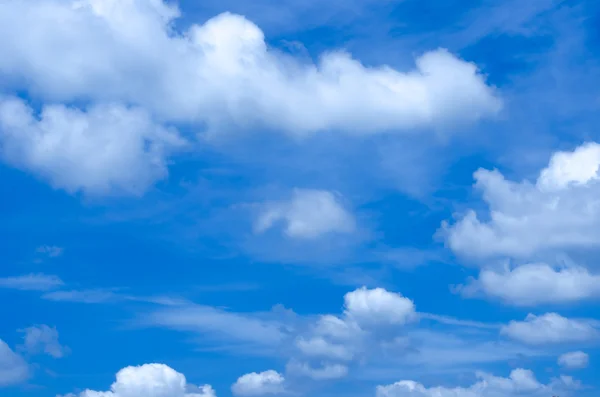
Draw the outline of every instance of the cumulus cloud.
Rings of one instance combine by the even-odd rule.
[[[403,380],[390,385],[377,386],[376,397],[511,397],[515,396],[530,397],[545,397],[557,392],[568,392],[579,387],[579,383],[568,376],[562,376],[546,385],[539,383],[532,371],[524,369],[514,369],[507,378],[499,377],[480,372],[476,374],[479,381],[468,387],[461,387],[449,388],[440,386],[428,388],[421,384],[410,380]]]
[[[334,193],[328,191],[307,189],[295,189],[290,200],[266,204],[255,224],[255,231],[261,233],[271,228],[278,222],[283,222],[285,234],[291,238],[312,239],[328,233],[352,233],[356,227],[354,217],[345,209],[340,200]]]
[[[163,397],[216,397],[216,393],[209,384],[199,387],[188,384],[184,375],[163,364],[145,364],[140,366],[132,366],[121,369],[116,375],[116,380],[112,385],[109,391],[101,391],[85,390],[78,394],[68,394],[62,397],[138,397],[142,396]]]
[[[530,258],[544,253],[580,249],[597,249],[600,245],[600,187],[598,171],[600,164],[600,145],[596,143],[587,143],[571,151],[554,153],[547,167],[541,170],[535,182],[524,181],[520,182],[509,181],[497,170],[492,171],[480,169],[474,175],[476,181],[475,188],[482,192],[483,198],[489,208],[489,215],[481,219],[474,211],[470,211],[453,225],[443,225],[449,247],[458,254],[479,259],[501,256],[517,258]]]
[[[29,376],[29,368],[24,359],[12,350],[5,342],[0,339],[0,387],[5,387],[20,383],[26,380]]]
[[[68,351],[69,349],[59,343],[59,338],[58,331],[53,326],[52,328],[46,325],[36,325],[20,331],[24,332],[24,342],[22,347],[28,354],[35,354],[44,353],[56,358],[62,358]]]
[[[470,297],[477,296],[481,294],[504,301],[509,304],[519,306],[533,306],[543,304],[572,302],[600,297],[600,276],[592,274],[584,267],[574,266],[558,268],[554,268],[547,264],[541,263],[532,263],[501,271],[486,269],[481,270],[478,279],[472,280],[465,286],[461,286],[459,290],[463,296]]]
[[[0,278],[0,288],[6,288],[27,291],[47,291],[64,285],[63,281],[58,277],[53,275],[35,274],[28,274],[28,275]]]
[[[16,87],[29,89],[42,98],[65,101],[84,99],[95,101],[116,101],[139,105],[166,120],[205,123],[212,129],[232,125],[245,127],[260,125],[300,135],[327,129],[340,129],[360,133],[370,133],[383,130],[397,130],[473,121],[497,113],[501,104],[473,64],[461,60],[444,50],[428,52],[417,59],[415,69],[403,73],[388,66],[368,67],[344,52],[334,51],[323,54],[317,64],[308,64],[268,48],[261,28],[242,16],[226,13],[217,16],[200,25],[194,24],[182,34],[173,30],[173,21],[180,15],[176,7],[160,0],[28,0],[3,2],[0,6],[0,51],[5,55],[0,63],[0,72],[12,81]],[[56,19],[64,22],[61,28],[56,27]]]
[[[284,391],[285,378],[280,374],[273,370],[269,370],[259,373],[253,372],[242,376],[232,385],[231,389],[234,394],[240,396],[255,396],[269,394],[276,394]]]
[[[570,369],[578,369],[587,367],[589,363],[589,355],[584,352],[580,351],[573,351],[575,352],[570,352],[563,354],[559,357],[557,361],[560,366]]]
[[[332,343],[321,336],[315,336],[310,338],[299,337],[296,341],[297,348],[306,356],[319,357],[323,357],[341,360],[351,360],[353,357],[353,352],[348,347],[341,344]]]
[[[84,111],[61,105],[45,106],[38,115],[20,98],[0,98],[0,154],[5,161],[14,166],[35,173],[55,187],[71,193],[81,191],[91,194],[109,194],[113,193],[140,194],[156,181],[167,176],[167,155],[172,151],[183,146],[185,142],[177,133],[154,123],[145,111],[117,105],[96,105]]]
[[[324,364],[319,367],[314,367],[305,362],[299,362],[295,360],[291,360],[286,366],[286,371],[292,375],[308,377],[315,380],[329,380],[343,378],[348,374],[348,368],[346,365],[338,364]]]
[[[527,344],[538,345],[560,343],[568,343],[583,342],[595,339],[600,335],[598,330],[591,324],[582,320],[569,319],[561,316],[556,313],[548,313],[540,316],[529,314],[524,321],[511,321],[508,325],[501,327],[501,333],[513,339]]]
[[[376,323],[403,324],[416,318],[415,311],[415,306],[412,300],[405,297],[398,293],[390,292],[382,288],[367,289],[365,286],[354,291],[347,293],[344,298],[345,304],[345,314],[349,317],[361,323],[371,324]]]

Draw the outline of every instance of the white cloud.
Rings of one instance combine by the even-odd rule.
[[[545,169],[541,170],[535,184],[528,181],[516,182],[506,180],[499,171],[479,170],[475,172],[476,188],[482,192],[484,200],[489,207],[489,220],[481,220],[474,211],[470,211],[454,224],[443,226],[449,247],[459,254],[479,259],[500,256],[519,258],[532,258],[548,252],[582,249],[598,249],[600,245],[600,182],[598,171],[600,164],[600,145],[596,143],[588,143],[577,148],[571,152],[558,152],[553,155]]]
[[[138,397],[142,396],[163,397],[216,397],[216,394],[210,385],[205,385],[199,388],[187,383],[184,375],[163,364],[145,364],[140,366],[132,366],[121,369],[116,375],[116,380],[112,385],[110,391],[100,391],[86,390],[78,394],[68,394],[63,397]]]
[[[418,57],[415,70],[400,72],[387,66],[366,67],[346,53],[333,51],[321,55],[318,65],[308,64],[268,48],[263,32],[254,24],[241,16],[227,13],[216,16],[202,25],[192,25],[184,35],[173,31],[173,21],[179,14],[178,10],[162,1],[118,0],[28,0],[21,2],[3,2],[0,6],[0,52],[5,55],[0,62],[0,73],[9,78],[16,87],[29,89],[37,96],[53,100],[87,99],[97,101],[118,101],[142,106],[165,120],[206,123],[211,130],[230,125],[248,127],[260,125],[298,135],[329,129],[340,129],[360,133],[445,125],[450,123],[474,121],[496,113],[501,104],[473,64],[461,60],[444,50],[433,51]],[[57,29],[56,20],[64,21]]]
[[[105,303],[119,301],[127,298],[127,296],[122,296],[111,290],[101,289],[95,289],[91,290],[65,290],[49,292],[42,295],[42,299],[53,301],[86,303],[90,304],[99,303]]]
[[[370,324],[380,324],[384,323],[393,324],[403,324],[416,318],[415,307],[414,302],[398,293],[390,292],[382,288],[367,289],[366,287],[362,287],[346,294],[344,298],[345,304],[345,313],[348,317],[361,323]]]
[[[155,124],[145,111],[116,105],[94,106],[85,111],[60,105],[45,106],[38,116],[22,100],[15,98],[0,98],[0,140],[2,148],[0,154],[5,161],[14,166],[35,173],[55,187],[71,193],[82,191],[91,194],[140,194],[156,181],[167,176],[167,155],[172,151],[185,145],[183,139],[175,132]]]
[[[587,367],[589,363],[589,355],[581,351],[575,351],[573,352],[566,353],[560,356],[557,361],[560,366],[570,369],[578,369]]]
[[[487,269],[481,270],[479,277],[460,289],[463,296],[470,297],[482,293],[490,297],[500,299],[509,304],[520,306],[533,306],[541,304],[570,302],[599,297],[600,293],[600,275],[591,275],[586,268],[574,266],[555,269],[548,265],[541,263],[537,264],[533,263],[502,271]]]
[[[256,345],[262,350],[270,346],[277,346],[286,336],[282,324],[275,320],[262,319],[258,316],[253,316],[249,314],[233,313],[207,306],[193,305],[185,306],[171,306],[145,315],[141,322],[148,325],[159,326],[186,331],[196,332],[219,339],[230,340]]]
[[[320,367],[315,368],[307,363],[303,363],[293,360],[286,365],[286,371],[289,373],[294,375],[308,377],[315,380],[329,380],[343,378],[348,374],[348,367],[341,364],[324,364]]]
[[[583,342],[595,339],[600,335],[597,329],[589,323],[582,320],[569,319],[561,316],[555,313],[548,313],[541,316],[529,314],[524,321],[512,321],[501,329],[502,334],[521,342],[533,345],[537,345],[557,343],[566,343]]]
[[[479,381],[468,387],[461,387],[449,388],[441,386],[428,388],[417,382],[409,380],[400,381],[390,385],[378,386],[376,392],[376,397],[511,397],[515,396],[528,397],[545,397],[557,392],[567,392],[576,388],[580,385],[570,377],[563,376],[546,385],[539,383],[532,371],[523,369],[515,369],[510,374],[508,378],[504,378],[485,373],[476,373]]]
[[[255,231],[261,233],[269,229],[280,221],[284,223],[284,231],[286,235],[293,238],[312,239],[328,233],[352,233],[356,227],[354,217],[343,206],[338,197],[329,191],[305,189],[294,189],[291,200],[266,204],[264,209],[255,222]]]
[[[323,357],[341,360],[351,360],[353,357],[353,353],[347,346],[330,342],[319,336],[309,338],[299,337],[296,341],[296,345],[301,352],[307,356],[318,357]]]
[[[57,330],[46,325],[39,325],[30,327],[20,331],[25,332],[24,341],[22,348],[30,354],[35,354],[44,353],[56,358],[61,358],[68,352],[68,348],[60,344],[58,339],[59,337]]]
[[[44,245],[36,248],[36,252],[40,254],[43,254],[51,258],[53,258],[58,257],[62,255],[64,251],[64,248],[56,246]]]
[[[254,372],[240,376],[231,388],[233,394],[241,396],[255,396],[269,394],[276,394],[284,391],[285,378],[280,374],[273,370],[269,370],[259,373]]]
[[[292,360],[286,364],[286,373],[297,376],[301,376],[321,381],[322,380],[340,379],[348,375],[348,367],[341,364],[324,364],[321,366],[316,368],[307,363],[294,360]]]
[[[29,376],[29,367],[23,358],[10,349],[10,348],[5,342],[0,339],[0,387],[4,387],[20,383],[26,380]]]
[[[64,285],[63,281],[55,275],[33,274],[28,274],[28,275],[0,278],[0,288],[6,288],[27,291],[47,291]]]

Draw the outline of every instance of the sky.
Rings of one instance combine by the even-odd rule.
[[[285,396],[338,397],[597,397],[600,365],[600,136],[596,130],[600,120],[600,3],[589,0],[281,0],[277,2],[262,0],[0,0],[0,253],[0,395],[12,397],[268,397]]]

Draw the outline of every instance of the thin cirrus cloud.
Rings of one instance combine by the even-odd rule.
[[[221,14],[200,25],[194,24],[185,32],[174,32],[173,22],[181,13],[176,7],[161,1],[85,1],[28,0],[23,2],[10,1],[0,4],[0,52],[6,55],[0,61],[0,74],[17,89],[45,102],[39,114],[20,98],[2,98],[0,116],[0,141],[3,147],[2,158],[9,164],[37,175],[56,188],[91,194],[140,194],[168,174],[167,163],[174,154],[186,147],[186,139],[166,125],[181,124],[203,126],[213,135],[231,129],[270,129],[301,137],[325,130],[336,130],[359,134],[444,127],[494,116],[501,109],[501,102],[474,65],[440,49],[425,53],[416,59],[416,68],[404,73],[388,66],[368,67],[342,51],[324,53],[317,64],[307,63],[268,47],[261,29],[243,16],[227,13]],[[56,20],[64,21],[67,28],[56,28]],[[83,108],[71,107],[75,103],[87,103]]]
[[[0,288],[13,289],[27,291],[48,291],[63,286],[64,282],[58,277],[53,275],[37,274],[33,274],[0,278]]]

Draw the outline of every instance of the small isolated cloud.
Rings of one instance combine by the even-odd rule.
[[[155,124],[145,111],[116,105],[94,106],[84,111],[59,105],[45,106],[38,116],[21,98],[0,98],[0,140],[2,147],[0,154],[6,162],[18,168],[33,172],[49,182],[54,187],[72,193],[81,191],[91,194],[104,194],[117,193],[140,194],[157,180],[167,176],[166,156],[172,151],[183,146],[185,142],[175,132]]]
[[[587,367],[589,363],[589,355],[581,351],[575,351],[573,352],[565,353],[559,357],[557,362],[561,366],[568,369],[579,369]]]
[[[541,263],[533,263],[499,271],[488,269],[481,270],[478,279],[471,280],[466,286],[461,286],[459,290],[463,296],[468,297],[483,295],[501,300],[506,303],[518,306],[532,306],[544,304],[573,302],[600,297],[600,275],[591,274],[586,268],[577,266],[554,268],[547,264]]]
[[[52,258],[58,257],[62,255],[64,251],[64,248],[56,246],[44,245],[36,248],[36,253],[47,256],[47,257]]]
[[[46,291],[63,286],[64,284],[60,278],[54,275],[36,274],[28,274],[28,275],[0,278],[0,288],[16,289],[26,291]]]
[[[390,292],[382,288],[369,289],[363,287],[348,293],[344,296],[345,306],[345,314],[350,318],[355,320],[359,323],[366,324],[380,324],[384,323],[393,324],[403,324],[416,318],[415,307],[414,302],[398,293]]]
[[[529,314],[524,321],[511,321],[508,325],[501,327],[501,334],[505,335],[513,339],[527,344],[534,345],[569,343],[584,342],[592,340],[600,336],[599,331],[593,326],[586,321],[565,318],[556,313],[549,313],[539,316]]]
[[[21,348],[29,354],[32,355],[43,353],[51,356],[55,358],[61,358],[68,352],[68,348],[60,344],[58,339],[59,337],[57,330],[46,325],[36,325],[20,331],[24,333],[24,342]]]
[[[260,373],[253,372],[239,377],[236,382],[232,385],[231,389],[234,395],[241,396],[256,396],[268,394],[276,394],[284,391],[285,378],[280,374],[273,370],[268,370]]]
[[[287,373],[297,376],[301,376],[310,378],[314,380],[329,380],[343,378],[348,374],[348,368],[346,365],[338,364],[323,364],[318,367],[312,367],[309,363],[292,360],[286,366]]]
[[[553,380],[548,384],[541,384],[536,378],[532,371],[524,369],[514,369],[507,378],[499,377],[486,373],[480,372],[476,374],[479,381],[468,387],[459,387],[451,388],[440,386],[428,388],[424,385],[411,380],[403,380],[390,385],[377,386],[376,397],[493,397],[546,397],[562,391],[568,391],[579,388],[579,382],[565,375]]]
[[[70,393],[61,397],[137,397],[141,396],[164,397],[216,397],[216,393],[209,384],[199,387],[188,384],[184,375],[163,364],[145,364],[140,366],[132,366],[121,369],[116,375],[116,380],[112,385],[109,391],[100,391],[86,390],[76,394]]]
[[[345,209],[337,195],[329,191],[306,189],[294,189],[291,198],[287,201],[267,203],[255,223],[255,231],[260,234],[273,227],[280,221],[283,225],[284,233],[291,238],[306,239],[312,239],[328,233],[351,233],[356,230],[355,218]]]
[[[0,339],[0,387],[4,387],[14,385],[23,382],[29,378],[30,374],[29,367],[23,358],[13,351],[5,342]]]
[[[481,169],[475,172],[476,189],[482,192],[483,198],[489,208],[488,220],[481,220],[475,211],[470,211],[453,225],[443,224],[442,233],[446,235],[447,243],[452,250],[458,254],[479,259],[501,256],[520,258],[530,258],[545,252],[579,249],[600,249],[600,176],[598,172],[600,165],[600,143],[587,143],[571,151],[555,153],[551,158],[547,167],[541,170],[535,183],[527,181],[517,182],[507,180],[500,172]]]

